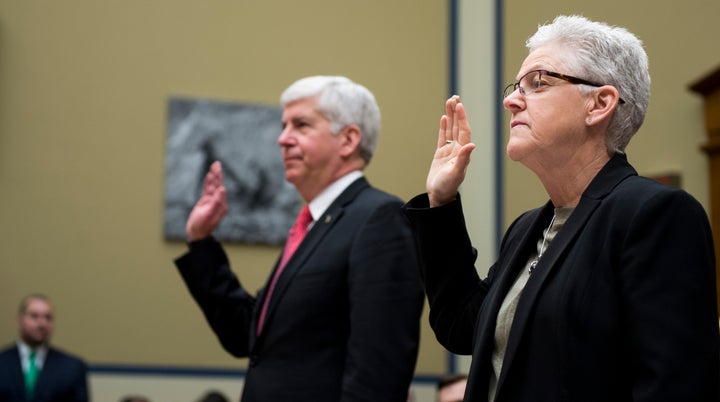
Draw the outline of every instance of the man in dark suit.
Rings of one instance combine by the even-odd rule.
[[[225,349],[234,356],[250,358],[242,396],[243,402],[304,401],[405,401],[416,361],[419,339],[419,319],[422,308],[422,291],[414,246],[409,225],[401,212],[399,199],[372,187],[362,174],[376,147],[380,124],[380,114],[373,95],[364,87],[342,77],[315,76],[296,81],[281,95],[283,129],[279,138],[287,180],[295,186],[309,207],[307,234],[294,252],[286,247],[263,289],[254,297],[247,292],[230,269],[228,260],[219,243],[210,236],[227,210],[220,162],[214,163],[206,177],[203,194],[191,213],[186,225],[190,251],[176,261],[183,279]]]
[[[0,402],[88,402],[87,377],[87,366],[84,361],[50,346],[49,341],[53,331],[53,314],[52,305],[46,296],[36,294],[25,297],[21,302],[18,315],[18,325],[20,337],[17,343],[0,351]]]

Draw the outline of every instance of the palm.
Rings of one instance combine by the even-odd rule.
[[[470,140],[470,127],[462,104],[458,96],[454,96],[446,102],[446,114],[441,117],[437,148],[427,177],[426,188],[431,202],[431,206],[442,205],[453,200],[456,196],[458,189],[464,178],[470,159],[470,154],[475,146]]]
[[[210,236],[221,220],[227,211],[227,203],[225,189],[223,182],[221,166],[219,162],[214,162],[211,166],[210,170],[206,176],[201,197],[194,207],[189,215],[186,226],[186,232],[189,240],[196,240]]]

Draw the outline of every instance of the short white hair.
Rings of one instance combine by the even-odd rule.
[[[565,66],[573,70],[564,73],[591,81],[616,87],[625,103],[617,106],[608,130],[606,141],[608,149],[611,153],[617,151],[623,152],[631,139],[643,123],[649,102],[650,90],[650,79],[647,55],[639,38],[624,28],[593,21],[578,15],[556,17],[552,23],[539,26],[538,31],[527,40],[526,45],[530,52],[544,45],[560,45],[569,50],[569,59],[564,61]],[[593,90],[586,86],[585,91]]]
[[[380,131],[380,112],[374,96],[367,88],[345,77],[339,76],[311,76],[299,80],[290,85],[281,95],[280,100],[283,107],[298,100],[313,97],[317,97],[317,111],[330,121],[332,133],[337,134],[345,127],[349,125],[357,125],[361,131],[360,154],[366,164],[370,161],[377,147]]]

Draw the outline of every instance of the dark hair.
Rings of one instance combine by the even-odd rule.
[[[123,397],[120,401],[121,402],[150,402],[150,401],[147,397],[139,395],[128,395]]]
[[[45,303],[50,303],[50,299],[46,295],[39,293],[33,293],[23,297],[19,305],[18,310],[18,315],[22,315],[25,314],[28,305],[31,300],[41,300],[47,302]]]
[[[218,391],[214,390],[208,392],[203,396],[199,399],[199,402],[229,402],[229,399],[222,393]]]
[[[457,382],[467,379],[469,377],[465,374],[457,373],[448,374],[443,376],[438,380],[437,385],[437,390],[439,391],[444,388]]]

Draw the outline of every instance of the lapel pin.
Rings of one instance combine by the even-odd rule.
[[[325,224],[329,223],[332,219],[331,215],[326,215],[325,218],[324,222]]]

